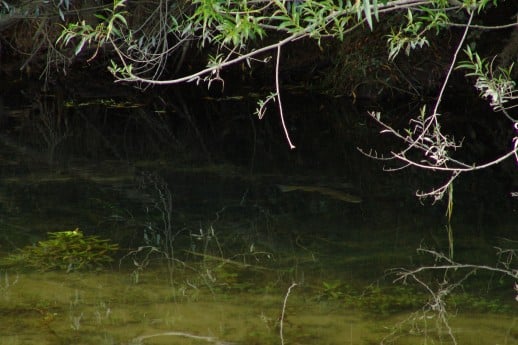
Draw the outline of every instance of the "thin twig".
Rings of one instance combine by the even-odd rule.
[[[279,80],[279,68],[280,64],[281,46],[278,46],[277,49],[276,63],[275,74],[275,83],[278,103],[281,122],[285,135],[286,138],[290,147],[290,149],[294,149],[295,147],[292,142],[290,138],[289,133],[286,126],[284,118],[283,108],[281,100],[281,98]]]
[[[219,341],[217,338],[209,336],[200,336],[189,333],[183,332],[178,332],[172,331],[170,332],[165,332],[148,335],[144,336],[140,336],[133,339],[129,344],[142,344],[142,341],[149,338],[156,337],[161,336],[159,337],[166,336],[175,336],[187,338],[214,343],[218,345],[231,345],[234,343]]]
[[[472,11],[469,18],[468,23],[467,23],[461,39],[457,47],[455,52],[446,77],[441,88],[439,95],[434,108],[433,115],[436,115],[441,102],[442,102],[442,98],[447,85],[449,82],[450,77],[452,73],[459,54],[461,50],[465,40],[475,13],[476,12]]]
[[[279,334],[280,332],[281,345],[284,345],[284,339],[283,332],[286,306],[287,306],[287,301],[293,287],[297,286],[297,283],[292,283],[290,287],[289,287],[284,299],[282,311],[280,321]]]

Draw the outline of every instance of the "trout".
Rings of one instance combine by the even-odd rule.
[[[277,185],[281,192],[286,192],[299,191],[317,193],[327,196],[331,198],[346,202],[353,203],[361,203],[362,201],[361,197],[343,191],[330,188],[326,187],[316,186],[287,185],[286,185]]]

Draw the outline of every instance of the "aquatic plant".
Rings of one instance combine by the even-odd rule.
[[[337,281],[328,282],[324,281],[322,283],[322,287],[320,293],[316,296],[317,300],[331,300],[335,301],[342,298],[345,292],[341,291],[342,285],[341,281]]]
[[[170,285],[174,285],[174,273],[177,263],[182,262],[175,258],[175,243],[176,237],[184,230],[175,228],[173,222],[173,198],[172,193],[165,179],[158,175],[153,173],[142,173],[140,182],[142,190],[148,192],[153,202],[153,207],[146,206],[146,211],[149,217],[145,224],[143,234],[145,245],[131,253],[137,254],[143,250],[147,251],[143,262],[140,264],[135,259],[133,261],[137,268],[133,273],[135,282],[139,280],[138,275],[147,265],[149,261],[149,255],[153,253],[158,254],[164,258],[168,268]]]
[[[455,310],[466,310],[471,312],[486,313],[491,313],[495,314],[500,313],[511,313],[513,310],[513,306],[505,300],[501,298],[492,298],[488,296],[483,296],[479,294],[474,294],[463,292],[461,293],[453,294],[446,299],[447,303],[453,305]]]
[[[426,301],[426,295],[419,293],[413,288],[405,286],[380,286],[376,284],[368,286],[360,295],[354,296],[346,296],[345,300],[345,304],[351,306],[364,310],[377,315],[387,315],[407,310],[419,309]]]
[[[359,289],[343,283],[339,280],[335,281],[323,281],[321,286],[317,291],[313,299],[319,302],[333,302],[333,304],[340,303],[348,308],[352,308],[379,315],[387,315],[390,313],[417,308],[421,306],[427,298],[424,293],[418,293],[415,289],[404,286],[387,286],[375,284],[368,286],[364,289]]]
[[[18,283],[19,278],[18,273],[16,276],[14,280],[10,279],[9,275],[7,271],[0,270],[0,294],[4,299],[8,299],[9,297],[10,290]]]
[[[122,266],[124,259],[130,258],[135,268],[131,273],[131,279],[134,284],[138,284],[140,281],[140,274],[148,267],[151,262],[151,260],[155,255],[164,257],[168,260],[168,255],[156,247],[152,246],[141,246],[136,249],[130,251],[120,259],[119,263],[119,267]]]
[[[79,331],[81,327],[81,322],[83,318],[83,313],[82,313],[78,315],[70,315],[70,327],[75,331]]]
[[[19,266],[30,267],[45,271],[52,270],[65,270],[68,272],[86,269],[98,269],[109,263],[113,260],[111,256],[118,250],[118,245],[111,243],[106,239],[101,239],[96,236],[86,236],[78,229],[70,231],[52,232],[48,233],[48,240],[40,241],[35,245],[27,246],[6,258],[3,262],[10,266]]]

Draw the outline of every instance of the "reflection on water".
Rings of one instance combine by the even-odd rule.
[[[175,336],[174,331],[196,336],[212,337],[222,344],[279,344],[279,319],[287,284],[270,279],[256,282],[245,290],[213,288],[196,284],[196,278],[176,282],[173,286],[169,285],[164,272],[151,269],[143,273],[138,284],[133,283],[128,272],[65,274],[60,273],[30,274],[19,274],[8,289],[1,291],[1,344],[197,344],[202,342],[187,337]],[[370,313],[344,305],[337,299],[318,299],[309,286],[297,286],[292,292],[287,303],[283,332],[287,344],[375,344],[385,339],[386,343],[411,344],[451,342],[444,327],[438,329],[437,320],[432,317],[426,319],[420,314],[400,311],[389,315]],[[460,312],[451,318],[450,325],[459,344],[517,344],[518,326],[512,316],[495,314],[476,314]],[[168,334],[163,336],[143,339],[149,335]]]
[[[32,272],[20,267],[3,268],[0,275],[0,344],[195,344],[211,342],[218,344],[279,344],[281,316],[288,287],[294,282],[298,284],[287,298],[283,326],[283,338],[286,344],[407,344],[452,343],[451,332],[458,344],[511,344],[518,344],[518,325],[508,280],[481,274],[476,282],[466,282],[465,292],[460,289],[448,301],[448,324],[442,323],[437,314],[423,309],[430,297],[418,284],[394,285],[386,270],[395,267],[414,267],[434,261],[416,254],[415,249],[424,244],[447,249],[442,226],[430,222],[426,212],[422,212],[423,222],[405,216],[408,224],[368,219],[369,205],[343,202],[319,193],[284,194],[274,186],[264,192],[273,176],[244,180],[209,169],[203,171],[163,170],[164,178],[154,174],[138,174],[131,183],[127,177],[98,178],[106,173],[100,164],[95,177],[85,168],[82,179],[57,181],[48,177],[37,181],[10,180],[13,203],[22,207],[24,202],[33,202],[29,210],[12,211],[2,222],[3,250],[8,252],[9,244],[36,236],[40,240],[45,236],[42,232],[66,215],[66,222],[76,216],[83,229],[118,241],[122,249],[115,264],[100,272]],[[458,259],[473,259],[474,252],[481,261],[495,259],[484,238],[458,238]],[[37,234],[26,227],[48,211],[49,217]],[[19,214],[32,214],[33,219],[20,221]],[[33,199],[28,199],[19,189],[32,191]],[[74,200],[73,195],[83,195],[85,200]],[[46,208],[42,213],[36,209],[33,205]],[[42,198],[53,203],[45,206]]]
[[[407,284],[393,284],[392,268],[435,264],[433,257],[416,253],[418,247],[449,250],[442,207],[422,207],[411,194],[427,177],[414,174],[387,176],[356,152],[350,142],[366,141],[358,132],[363,125],[337,113],[324,115],[334,122],[329,128],[354,128],[337,134],[333,141],[325,141],[330,132],[325,128],[309,130],[311,110],[292,126],[301,148],[290,157],[286,150],[275,151],[263,135],[273,132],[266,124],[251,124],[240,117],[220,126],[253,129],[254,135],[245,134],[229,146],[227,132],[215,130],[215,136],[208,140],[204,128],[192,128],[182,135],[162,116],[149,117],[142,108],[130,114],[118,113],[113,123],[96,113],[86,118],[84,108],[70,114],[39,100],[40,119],[9,119],[17,125],[0,135],[0,253],[3,258],[21,248],[45,239],[46,233],[80,228],[87,235],[96,235],[120,244],[113,266],[100,271],[62,272],[37,272],[22,266],[0,266],[0,345],[38,344],[281,344],[453,344],[518,344],[518,324],[512,279],[500,275],[480,273],[463,281],[466,272],[428,273],[418,276],[424,284],[409,279]],[[478,193],[476,183],[457,188],[461,191],[472,190],[480,196],[476,202],[459,197],[455,205],[454,222],[455,261],[494,265],[498,258],[493,246],[513,248],[517,219],[509,200],[487,194],[488,186],[499,192],[498,180],[481,180],[486,194]],[[205,152],[215,145],[222,155],[254,152],[254,156],[233,160],[247,165],[214,164],[215,151],[201,160],[172,155],[164,145],[170,138],[177,153],[197,140]],[[435,305],[427,288],[452,294],[444,297],[445,305]],[[516,257],[499,257],[512,270],[516,265]],[[449,280],[453,283],[463,282],[453,291],[447,291]],[[183,114],[188,126],[195,127],[188,114]],[[50,111],[59,113],[59,118],[48,117]],[[286,296],[292,282],[298,285]],[[444,306],[448,314],[436,313]]]

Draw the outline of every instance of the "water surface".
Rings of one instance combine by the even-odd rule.
[[[111,266],[78,272],[42,272],[22,266],[0,268],[0,344],[195,344],[206,343],[264,345],[277,344],[518,344],[518,318],[512,279],[500,274],[480,272],[465,279],[466,271],[426,273],[418,277],[435,292],[451,283],[463,282],[445,299],[444,314],[433,308],[433,294],[417,281],[397,282],[393,269],[435,265],[434,257],[415,250],[422,247],[447,254],[449,250],[444,203],[421,205],[414,195],[415,190],[438,181],[434,177],[414,172],[387,174],[357,151],[355,145],[379,145],[360,130],[370,131],[364,121],[354,117],[353,109],[333,107],[324,102],[302,112],[290,125],[300,149],[290,153],[276,136],[275,122],[256,124],[237,111],[228,123],[199,126],[206,136],[213,129],[215,137],[197,136],[192,123],[179,130],[167,117],[149,117],[147,110],[94,112],[87,118],[85,109],[69,110],[67,121],[50,123],[47,117],[24,119],[11,115],[11,127],[0,136],[0,251],[3,259],[27,245],[36,245],[51,232],[80,228],[86,235],[96,235],[120,244]],[[455,261],[496,267],[498,259],[516,268],[516,257],[497,256],[497,248],[516,248],[516,203],[509,195],[507,180],[496,173],[466,177],[457,186],[452,224]],[[332,193],[314,192],[319,186],[357,196],[361,203],[334,198]],[[281,191],[278,185],[311,186],[310,190]],[[337,110],[325,112],[311,131],[312,116],[323,108]],[[236,134],[231,141],[228,129],[235,125]],[[234,107],[219,104],[220,111]]]

